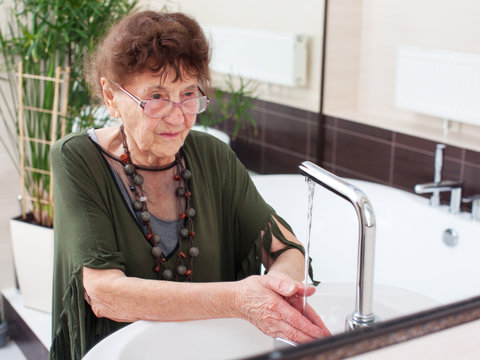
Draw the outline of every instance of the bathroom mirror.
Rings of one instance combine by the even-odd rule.
[[[476,19],[480,13],[480,5],[471,3],[467,9],[453,1],[446,1],[432,13],[430,4],[414,2],[385,2],[342,0],[326,2],[323,75],[322,113],[327,121],[323,161],[335,168],[343,176],[373,180],[352,182],[368,195],[373,205],[377,220],[374,302],[373,311],[379,314],[381,323],[363,334],[343,334],[339,319],[347,315],[344,308],[340,313],[329,313],[329,301],[321,295],[344,294],[352,312],[355,304],[355,281],[357,274],[358,220],[353,207],[343,199],[324,189],[315,189],[311,250],[316,279],[322,281],[318,288],[317,309],[336,334],[331,340],[320,341],[309,349],[324,352],[330,347],[340,352],[349,343],[359,346],[359,339],[368,334],[372,343],[387,334],[393,338],[411,339],[405,333],[410,326],[418,337],[428,325],[425,312],[452,326],[459,324],[451,321],[440,309],[459,311],[480,293],[480,283],[476,280],[480,271],[475,257],[480,251],[480,226],[471,220],[469,213],[450,214],[446,205],[439,208],[430,207],[427,199],[412,194],[415,183],[433,181],[433,156],[425,156],[426,151],[435,152],[435,142],[450,141],[444,174],[451,180],[459,179],[461,169],[465,169],[466,191],[478,191],[477,180],[480,173],[480,165],[474,156],[466,166],[455,153],[465,148],[480,151],[480,128],[467,122],[455,125],[430,112],[421,113],[401,106],[401,102],[395,100],[398,78],[397,65],[402,46],[413,46],[423,49],[435,49],[435,54],[459,53],[478,58],[480,46],[471,35],[471,29],[478,29]],[[275,176],[268,178],[268,201],[292,223],[305,208],[302,218],[294,228],[299,238],[306,239],[306,213],[307,193],[305,183],[301,194],[296,192],[302,185],[303,179],[282,179],[289,185],[272,188]],[[382,128],[431,140],[430,148],[419,145],[416,139],[397,136],[398,147],[382,132]],[[347,123],[340,131],[340,119],[350,120],[376,127],[367,129]],[[388,163],[394,159],[406,165],[400,170]],[[460,323],[477,318],[465,315],[458,317]],[[292,351],[286,358],[301,358],[301,353]],[[391,182],[406,191],[378,184]],[[350,289],[331,288],[346,283],[350,284]],[[340,309],[344,304],[338,297],[333,301]],[[383,177],[382,166],[391,172]],[[342,147],[354,148],[349,151],[338,150]],[[289,208],[281,208],[284,200]],[[391,154],[388,146],[395,147]],[[365,148],[355,150],[359,144]]]
[[[460,214],[451,214],[448,209],[449,193],[444,194],[444,205],[432,208],[428,203],[429,193],[423,199],[412,194],[416,184],[434,181],[435,144],[446,141],[442,180],[463,180],[463,194],[472,195],[478,193],[480,126],[471,118],[444,110],[444,105],[459,110],[452,96],[441,96],[429,90],[429,110],[412,105],[420,100],[427,105],[421,89],[432,85],[441,90],[446,87],[459,93],[466,91],[462,99],[468,99],[472,92],[460,79],[480,62],[480,45],[472,35],[478,28],[477,18],[480,14],[480,4],[472,1],[459,3],[452,0],[445,0],[433,11],[430,3],[413,1],[391,2],[341,0],[327,1],[323,98],[322,111],[329,121],[335,118],[355,121],[355,124],[335,123],[336,129],[343,127],[335,139],[337,148],[352,146],[352,151],[338,151],[333,155],[327,154],[324,159],[330,165],[334,164],[342,175],[372,180],[360,185],[371,199],[377,216],[377,238],[375,283],[407,289],[430,298],[442,305],[450,304],[480,295],[480,284],[477,279],[480,269],[473,255],[480,251],[480,224],[472,220],[469,206]],[[444,71],[455,84],[447,82],[440,76],[430,76],[430,81],[414,72],[422,66],[431,71],[440,70],[445,65]],[[319,259],[320,275],[333,265],[325,259]],[[469,76],[471,86],[478,86],[477,74]],[[336,224],[330,231],[346,232],[345,228]],[[355,260],[351,253],[349,258],[338,262],[351,264]],[[394,186],[373,185],[372,181]],[[359,156],[350,161],[342,159],[354,156]],[[478,111],[469,111],[479,119]],[[413,80],[421,80],[422,84],[414,84]],[[318,214],[318,221],[322,222],[322,214]],[[332,245],[323,252],[332,251]],[[406,88],[410,96],[404,97]],[[336,274],[346,269],[336,269]],[[325,152],[333,152],[327,147]]]

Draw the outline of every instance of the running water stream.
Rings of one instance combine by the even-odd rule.
[[[305,263],[304,282],[305,288],[308,284],[309,271],[309,258],[310,260],[309,254],[310,244],[311,230],[312,220],[313,200],[315,187],[315,183],[309,178],[305,178],[308,186],[308,196],[307,219],[307,230],[306,234],[305,255]],[[303,315],[305,316],[306,313],[307,297],[304,292],[303,301]]]

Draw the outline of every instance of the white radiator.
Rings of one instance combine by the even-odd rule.
[[[403,46],[399,46],[397,52],[397,64],[395,98],[395,105],[400,108],[445,119],[480,125],[480,55],[476,54]]]
[[[307,37],[299,34],[284,32],[275,32],[260,30],[245,29],[212,25],[208,25],[203,27],[213,46],[212,69],[220,73],[228,73],[273,84],[292,86],[302,86],[306,85],[307,65]]]

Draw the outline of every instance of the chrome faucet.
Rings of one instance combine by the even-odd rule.
[[[440,183],[442,179],[443,158],[443,154],[444,150],[447,147],[443,144],[437,144],[436,147],[434,165],[434,183]],[[432,206],[439,206],[440,204],[440,191],[436,190],[434,190],[431,197],[430,201]]]
[[[348,331],[359,327],[366,327],[375,323],[377,319],[372,310],[373,302],[373,288],[374,266],[376,223],[373,207],[365,193],[356,187],[348,183],[341,178],[308,161],[304,161],[299,167],[300,173],[329,190],[350,202],[354,207],[356,211],[359,223],[359,232],[357,266],[356,293],[355,308],[354,312],[347,317],[345,326]]]
[[[476,221],[480,221],[480,194],[476,194],[476,195],[469,196],[462,199],[463,204],[464,203],[472,203],[471,212],[471,218]]]
[[[443,152],[446,146],[443,144],[437,144],[435,155],[434,178],[434,182],[415,185],[414,190],[416,193],[421,194],[431,193],[430,204],[433,206],[440,206],[440,192],[450,192],[450,210],[452,213],[456,213],[460,212],[460,207],[462,198],[461,194],[463,183],[459,181],[442,180]]]
[[[419,184],[415,185],[414,191],[419,194],[431,193],[450,192],[450,211],[453,213],[457,213],[460,211],[461,197],[461,192],[463,184],[461,181],[442,181],[438,183],[433,182],[431,183]]]

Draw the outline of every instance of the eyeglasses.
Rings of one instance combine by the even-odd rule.
[[[141,107],[145,115],[155,118],[163,117],[170,113],[175,107],[179,107],[185,115],[194,115],[202,113],[207,109],[209,102],[208,96],[198,87],[199,92],[202,96],[190,98],[179,102],[175,102],[164,99],[147,99],[143,101],[139,99],[116,82],[111,81],[116,85],[127,95]]]

